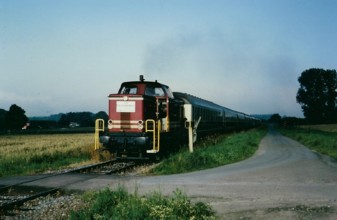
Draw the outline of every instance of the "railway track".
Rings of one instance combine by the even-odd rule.
[[[119,173],[131,168],[137,165],[141,161],[125,160],[115,159],[103,162],[78,168],[59,173],[51,174],[36,178],[26,181],[22,181],[18,183],[1,187],[0,190],[0,217],[11,211],[11,210],[20,208],[24,203],[35,199],[39,197],[50,195],[61,192],[64,186],[72,184],[68,182],[64,185],[60,187],[40,187],[34,186],[34,182],[37,182],[41,180],[45,180],[49,178],[54,178],[58,176],[62,176],[75,173],[82,174],[107,175],[112,174]]]
[[[9,191],[4,194],[3,193],[0,197],[0,214],[5,213],[8,211],[18,207],[31,200],[33,200],[39,197],[41,197],[54,194],[61,190],[59,189],[61,188],[46,188],[27,186],[13,186]]]

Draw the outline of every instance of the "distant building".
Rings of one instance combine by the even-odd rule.
[[[72,128],[78,127],[81,125],[79,123],[75,122],[70,122],[69,127]]]
[[[30,125],[30,123],[26,123],[22,128],[22,130],[26,130]]]

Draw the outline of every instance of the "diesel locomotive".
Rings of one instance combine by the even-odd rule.
[[[182,144],[189,144],[190,151],[193,151],[193,144],[199,135],[205,135],[213,133],[237,129],[250,128],[259,124],[259,120],[243,113],[232,110],[189,94],[177,92],[172,92],[168,86],[156,81],[146,81],[141,74],[139,81],[123,82],[117,94],[112,94],[108,95],[109,101],[107,129],[102,129],[98,123],[96,130],[101,131],[99,134],[99,142],[102,144],[103,148],[108,150],[117,157],[130,157],[149,158],[159,154],[173,151],[178,146]]]

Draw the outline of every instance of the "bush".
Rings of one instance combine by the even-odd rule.
[[[200,202],[193,204],[191,202],[180,190],[176,190],[171,197],[166,197],[161,194],[156,192],[146,197],[141,197],[136,194],[131,194],[128,193],[125,188],[121,187],[115,191],[109,189],[105,189],[97,193],[92,194],[87,201],[88,204],[93,204],[86,209],[83,209],[77,212],[73,211],[70,215],[70,219],[74,220],[81,219],[150,219],[197,219],[215,219],[214,212],[208,205]]]

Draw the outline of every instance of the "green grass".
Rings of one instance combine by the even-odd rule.
[[[248,131],[228,135],[223,135],[217,138],[211,137],[201,143],[195,148],[193,153],[190,153],[187,149],[187,147],[183,150],[165,159],[150,172],[157,175],[164,174],[182,173],[211,168],[236,162],[243,160],[252,156],[258,148],[260,141],[267,132],[265,128],[260,128],[258,129],[252,129]]]
[[[70,219],[74,220],[91,219],[117,219],[115,220],[124,219],[135,219],[133,220],[144,219],[152,220],[163,219],[167,220],[174,219],[193,219],[197,220],[208,219],[215,219],[215,214],[211,207],[203,203],[199,202],[193,204],[180,190],[176,190],[171,196],[166,197],[159,193],[155,192],[148,196],[139,196],[136,191],[133,195],[128,193],[125,188],[120,188],[114,191],[107,189],[94,193],[88,194],[83,197],[87,205],[88,206],[78,211],[73,211],[70,215]]]
[[[293,127],[289,128],[281,128],[279,129],[282,134],[296,140],[306,146],[313,150],[322,154],[327,155],[336,159],[337,159],[337,132],[333,132],[306,128]]]

